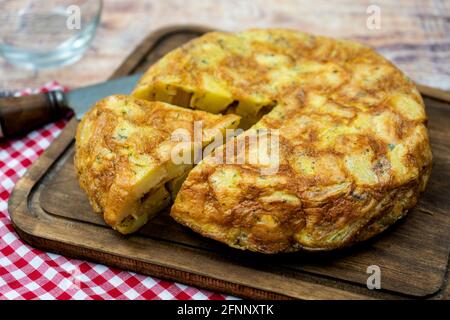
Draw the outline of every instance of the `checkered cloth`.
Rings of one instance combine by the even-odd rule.
[[[48,253],[32,248],[19,239],[11,224],[7,208],[8,199],[15,183],[25,172],[27,168],[31,165],[59,134],[66,124],[67,120],[61,120],[30,133],[23,138],[0,143],[0,299],[227,299],[231,297],[179,284],[116,269],[97,264],[66,258],[56,254]],[[54,81],[37,90],[25,90],[19,93],[21,95],[63,88]]]

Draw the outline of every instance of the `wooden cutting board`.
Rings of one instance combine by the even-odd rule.
[[[117,267],[205,288],[251,298],[350,299],[385,298],[416,298],[449,299],[448,266],[450,246],[450,106],[448,94],[434,89],[422,87],[429,120],[430,135],[434,157],[434,167],[429,184],[419,203],[407,217],[376,238],[344,250],[326,253],[299,253],[275,255],[264,255],[236,250],[198,235],[174,222],[166,212],[154,219],[137,234],[125,237],[107,227],[100,216],[93,213],[84,194],[78,185],[73,165],[74,135],[78,121],[73,118],[58,138],[29,169],[22,179],[17,183],[9,202],[9,210],[12,221],[19,235],[32,246],[72,257],[89,260]],[[167,52],[204,33],[206,29],[198,27],[177,27],[161,30],[148,36],[114,74],[113,78],[144,70]],[[368,275],[367,268],[372,265],[380,266],[381,273],[381,290],[369,290],[366,285]]]

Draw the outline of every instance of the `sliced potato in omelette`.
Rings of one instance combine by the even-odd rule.
[[[300,250],[322,250],[339,248],[370,237],[384,230],[414,206],[430,175],[432,158],[428,137],[424,104],[414,84],[398,69],[371,49],[358,43],[310,35],[296,31],[274,29],[247,31],[235,34],[216,32],[206,34],[169,53],[147,71],[132,94],[146,100],[158,100],[215,113],[232,113],[242,116],[242,127],[252,129],[206,158],[192,170],[181,187],[171,211],[174,219],[201,234],[237,248],[269,253]],[[221,158],[235,143],[260,134],[260,130],[272,132],[279,140],[279,170],[273,174],[262,174],[263,165],[249,161],[226,163]],[[259,154],[261,149],[260,144],[249,147],[243,154]],[[229,152],[235,161],[236,152]]]
[[[134,232],[147,222],[154,214],[168,206],[178,190],[187,173],[192,167],[194,153],[211,143],[217,135],[224,135],[227,128],[235,128],[239,122],[239,117],[234,115],[215,115],[204,112],[186,109],[159,102],[150,102],[123,95],[115,95],[101,100],[84,116],[77,129],[75,165],[81,187],[85,190],[95,211],[104,215],[105,221],[115,229],[124,234]],[[181,163],[173,160],[172,153],[175,149],[177,153],[191,156],[191,162]],[[201,141],[194,140],[194,127],[201,124],[202,134]],[[181,132],[184,140],[180,141],[175,132]]]

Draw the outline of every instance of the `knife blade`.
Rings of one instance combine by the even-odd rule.
[[[66,103],[75,113],[79,120],[95,103],[101,99],[113,94],[130,94],[139,79],[142,75],[141,73],[133,75],[119,78],[96,84],[71,91],[66,94]]]
[[[8,96],[0,98],[0,139],[12,137],[26,133],[45,124],[64,116],[72,108],[78,120],[99,100],[113,94],[129,94],[132,90],[143,73],[138,73],[133,75],[114,79],[104,82],[73,90],[67,93],[60,91],[51,91],[46,93],[17,97]]]

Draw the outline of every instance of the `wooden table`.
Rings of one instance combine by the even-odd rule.
[[[105,0],[101,24],[91,47],[80,61],[72,65],[57,69],[37,71],[22,70],[9,65],[0,57],[0,89],[14,89],[39,86],[48,81],[55,80],[66,86],[72,88],[98,82],[107,78],[134,48],[149,32],[165,26],[177,24],[197,24],[225,30],[240,30],[253,27],[283,27],[297,29],[313,33],[358,40],[375,47],[379,52],[392,61],[418,83],[450,91],[450,0],[399,0],[395,1],[345,0],[334,1],[324,0],[193,0],[145,0],[139,1],[117,0]],[[367,27],[368,7],[372,4],[378,5],[381,11],[381,29],[372,29]]]

